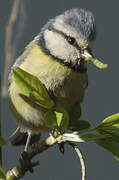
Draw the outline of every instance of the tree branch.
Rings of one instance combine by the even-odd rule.
[[[31,159],[36,155],[46,150],[50,147],[56,144],[57,142],[57,141],[51,134],[50,136],[38,144],[36,144],[32,146],[31,147],[28,153],[28,157]],[[29,169],[24,170],[23,167],[22,167],[19,165],[15,167],[10,170],[6,173],[6,180],[16,180],[22,178],[28,170]],[[32,165],[32,167],[39,165],[39,162],[34,162],[30,165]]]
[[[37,144],[32,145],[28,152],[28,156],[31,163],[31,166],[30,167],[34,167],[39,165],[39,162],[31,162],[32,158],[38,154],[41,153],[46,150],[50,147],[58,143],[61,143],[66,141],[62,141],[62,136],[60,136],[57,138],[56,138],[51,135],[50,136],[41,142]],[[23,177],[28,170],[29,172],[29,166],[28,168],[24,169],[23,166],[19,165],[17,165],[6,173],[6,180],[15,180],[19,179]],[[71,142],[67,141],[66,142],[68,144],[74,148],[77,153],[78,157],[79,157],[82,169],[82,180],[86,180],[86,170],[84,160],[81,152],[78,147],[78,146]],[[31,170],[30,172],[32,172]]]

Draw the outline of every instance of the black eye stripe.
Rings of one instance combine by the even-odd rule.
[[[51,29],[50,27],[48,30],[59,33],[61,35],[65,38],[70,45],[72,45],[78,49],[79,49],[79,47],[75,39],[76,38],[74,38],[70,36],[68,36],[63,32],[54,28]]]
[[[81,49],[76,41],[76,39],[72,37],[65,35],[65,38],[69,44],[73,46],[80,51],[81,51]]]

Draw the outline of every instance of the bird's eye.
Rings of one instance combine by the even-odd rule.
[[[67,39],[68,43],[72,45],[74,45],[76,42],[75,38],[68,36]]]

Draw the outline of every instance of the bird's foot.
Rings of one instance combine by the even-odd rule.
[[[29,157],[27,152],[25,151],[23,151],[20,156],[19,161],[22,168],[24,172],[28,170],[32,173],[33,173],[33,168],[31,160]]]

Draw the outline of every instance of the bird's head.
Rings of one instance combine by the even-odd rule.
[[[87,64],[85,60],[85,56],[90,56],[95,38],[96,38],[96,30],[95,21],[92,13],[83,9],[81,9],[75,8],[77,9],[73,9],[66,11],[62,14],[58,16],[57,16],[53,19],[49,20],[49,21],[42,29],[40,34],[34,39],[38,41],[38,42],[45,52],[51,55],[56,59],[65,65],[66,65],[77,71],[81,72],[85,72],[87,69]]]

